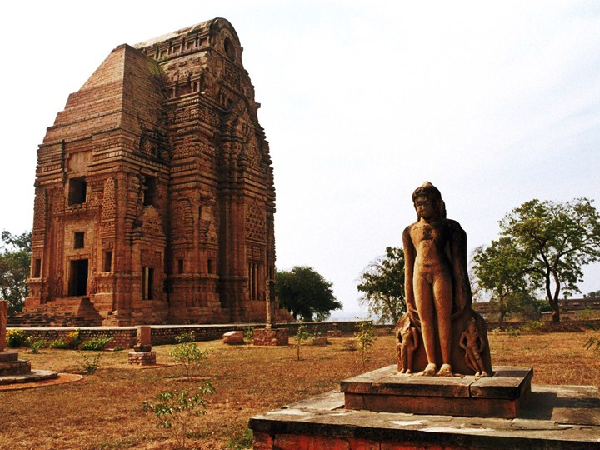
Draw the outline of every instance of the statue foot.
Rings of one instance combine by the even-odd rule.
[[[446,363],[442,365],[440,369],[437,373],[437,376],[446,377],[451,377],[453,376],[452,369],[451,365]]]
[[[436,371],[437,367],[435,363],[429,363],[423,371],[422,374],[424,376],[434,376]]]
[[[488,377],[488,376],[487,372],[483,371],[481,373],[481,377]]]

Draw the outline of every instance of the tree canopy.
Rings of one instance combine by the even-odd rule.
[[[2,241],[0,248],[0,290],[1,298],[8,301],[8,305],[9,313],[21,311],[27,294],[27,288],[26,281],[30,273],[31,255],[31,232],[25,232],[19,235],[14,235],[7,231],[2,231],[1,237]]]
[[[583,281],[582,266],[600,260],[600,216],[590,200],[583,198],[576,198],[569,202],[559,203],[534,199],[521,205],[503,218],[500,223],[501,238],[482,251],[479,256],[478,268],[473,269],[478,276],[491,277],[486,283],[480,277],[481,286],[487,284],[500,292],[500,287],[521,288],[526,285],[544,291],[552,310],[553,321],[560,322],[559,297],[562,290],[565,294],[580,292],[576,283]],[[508,280],[510,273],[514,280]]]
[[[332,283],[328,281],[311,267],[297,266],[290,271],[276,271],[276,290],[280,305],[286,308],[291,312],[295,319],[299,318],[304,321],[322,321],[328,318],[333,310],[341,309],[344,306],[334,297],[332,289]]]
[[[363,294],[359,300],[360,304],[367,306],[369,312],[379,323],[391,323],[395,325],[406,310],[406,305],[404,285],[405,279],[404,266],[405,266],[403,250],[397,247],[387,247],[385,256],[379,257],[370,263],[360,276],[357,290]]]
[[[502,323],[508,314],[514,312],[521,312],[535,302],[534,286],[526,271],[527,263],[522,253],[515,251],[512,240],[507,237],[502,237],[497,241],[493,241],[491,247],[478,247],[475,251],[473,257],[473,273],[477,280],[478,287],[491,293],[490,301],[498,315],[498,320]]]

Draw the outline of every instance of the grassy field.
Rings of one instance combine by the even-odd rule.
[[[142,369],[127,365],[127,351],[116,352],[103,352],[96,373],[84,376],[81,381],[42,388],[0,392],[0,449],[118,449],[122,448],[159,449],[176,447],[171,431],[157,426],[156,416],[143,410],[143,402],[151,400],[160,392],[198,386],[198,381],[182,381],[183,370],[182,366],[173,366]],[[363,372],[359,353],[346,350],[344,343],[350,338],[333,338],[327,347],[302,347],[300,362],[296,360],[296,351],[293,347],[275,348],[246,346],[230,347],[216,341],[198,344],[203,348],[210,348],[211,352],[199,374],[204,379],[210,379],[217,392],[208,397],[207,414],[193,420],[193,428],[188,434],[188,448],[205,449],[226,448],[231,439],[245,431],[249,417],[312,395],[337,388],[340,380]],[[534,366],[534,384],[598,385],[600,381],[600,354],[584,348],[586,341],[598,332],[527,334],[516,337],[503,333],[489,333],[493,364],[498,365]],[[32,362],[33,368],[54,370],[60,372],[81,372],[81,354],[75,351],[41,349],[37,355],[20,348],[20,357]],[[395,339],[390,335],[378,337],[370,354],[366,369],[370,370],[395,363]],[[155,347],[160,363],[172,362],[168,354],[172,346]]]

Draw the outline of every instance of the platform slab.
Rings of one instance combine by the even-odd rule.
[[[281,409],[251,418],[249,426],[254,433],[254,449],[261,450],[298,450],[320,448],[337,448],[341,449],[370,448],[393,450],[404,448],[482,449],[486,448],[519,449],[554,449],[559,450],[600,448],[600,395],[596,387],[582,386],[539,386],[533,385],[529,404],[522,409],[516,418],[465,417],[446,415],[421,415],[409,413],[374,412],[363,410],[349,410],[344,407],[344,392],[333,391],[295,403]]]

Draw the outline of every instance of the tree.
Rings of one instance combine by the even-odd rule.
[[[320,321],[327,319],[330,315],[331,311],[343,308],[342,303],[336,300],[332,290],[332,283],[328,281],[311,267],[297,266],[290,271],[276,271],[276,290],[281,306],[286,308],[291,312],[295,319],[299,317],[304,321],[313,321],[313,319]]]
[[[26,281],[30,273],[31,255],[31,232],[25,232],[20,235],[13,235],[9,232],[3,230],[1,235],[2,243],[0,246],[0,290],[1,298],[8,301],[8,307],[9,313],[18,312],[22,310],[24,300],[27,296],[27,288]]]
[[[404,285],[404,256],[402,248],[394,247],[387,247],[385,256],[378,258],[369,264],[360,277],[357,287],[358,291],[364,293],[359,300],[360,304],[367,306],[370,315],[376,318],[378,322],[396,324],[406,309],[406,303]]]
[[[503,236],[497,241],[493,241],[491,247],[478,247],[475,251],[473,257],[473,273],[477,280],[476,285],[484,290],[491,292],[490,302],[493,303],[499,317],[499,322],[503,323],[506,316],[512,312],[521,312],[529,305],[535,302],[533,294],[533,285],[528,274],[528,261],[520,251],[516,248],[512,239]]]
[[[527,275],[535,287],[543,290],[552,309],[552,318],[554,322],[560,322],[559,297],[562,289],[567,294],[579,292],[576,283],[583,281],[582,266],[600,260],[600,215],[590,200],[583,198],[576,198],[569,202],[559,203],[534,199],[523,204],[504,217],[500,223],[501,236],[511,240],[511,245],[522,261],[526,261],[525,267],[520,267],[515,276]]]

